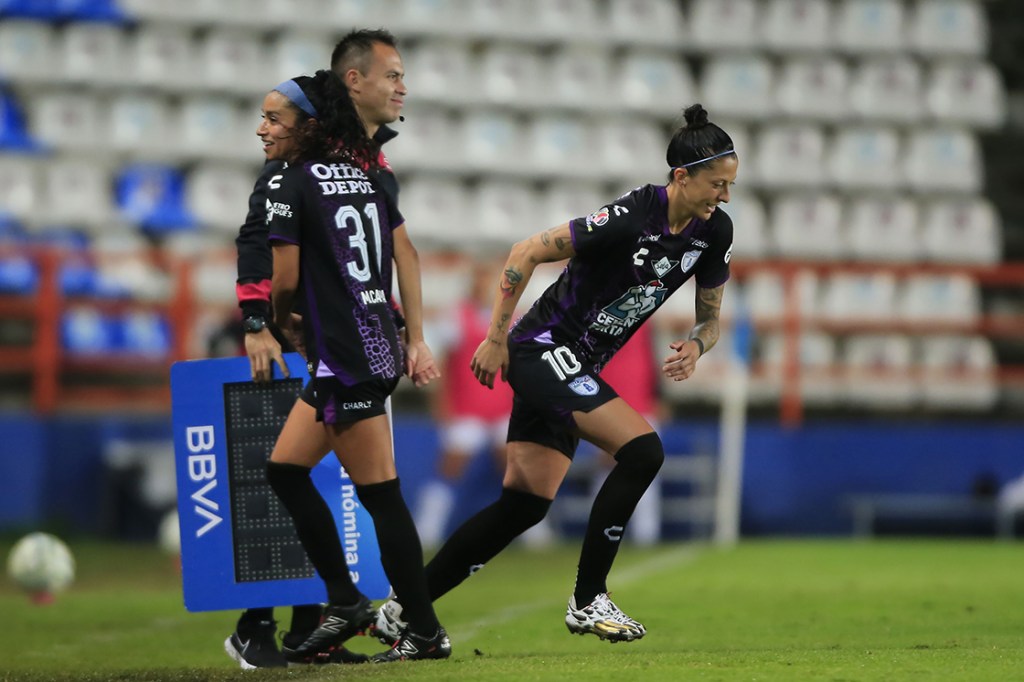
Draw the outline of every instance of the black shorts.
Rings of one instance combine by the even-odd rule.
[[[513,403],[508,432],[508,442],[519,441],[535,443],[558,450],[571,459],[579,443],[573,412],[589,412],[619,396],[595,371],[592,364],[579,360],[582,355],[568,345],[558,346],[528,342],[523,344],[509,343],[508,380],[514,391]]]
[[[334,377],[329,377],[312,377],[308,385],[313,386],[312,401],[307,400],[307,390],[303,392],[302,399],[316,408],[317,420],[329,424],[339,424],[350,423],[386,414],[386,401],[397,386],[399,379],[377,380],[360,383],[353,386],[347,386]]]

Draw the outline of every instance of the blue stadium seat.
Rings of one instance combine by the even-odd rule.
[[[115,190],[117,205],[124,217],[146,231],[155,232],[167,232],[196,227],[196,219],[186,207],[184,192],[184,177],[180,171],[172,167],[156,164],[132,164],[121,169],[115,181]]]
[[[0,0],[0,16],[30,18],[52,21],[73,20],[124,23],[129,19],[118,7],[116,0]]]
[[[30,294],[35,291],[38,284],[39,275],[38,268],[31,258],[22,254],[12,254],[12,255],[0,257],[0,294]]]
[[[82,356],[111,354],[117,352],[117,339],[116,320],[93,309],[81,307],[70,310],[63,315],[60,322],[60,336],[62,349],[70,355]]]
[[[35,153],[44,151],[44,147],[29,134],[25,125],[25,119],[16,99],[13,94],[5,90],[0,90],[0,150]]]
[[[172,344],[170,323],[164,316],[149,312],[131,312],[117,319],[114,323],[115,333],[114,342],[119,351],[130,355],[152,357],[164,357],[170,352]]]

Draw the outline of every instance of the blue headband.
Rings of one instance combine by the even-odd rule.
[[[726,155],[731,154],[735,154],[735,150],[731,149],[702,159],[678,166],[673,168],[686,168],[713,160]]]
[[[317,111],[295,80],[286,80],[273,89],[282,94],[304,112],[314,119],[318,117]]]

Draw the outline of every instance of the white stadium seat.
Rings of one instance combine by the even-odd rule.
[[[928,80],[926,99],[929,113],[941,123],[963,125],[985,129],[994,129],[1004,124],[1007,112],[1007,97],[1001,76],[993,65],[985,62],[951,62],[934,65]]]
[[[170,129],[171,113],[167,102],[163,96],[145,94],[125,93],[114,97],[109,104],[110,128],[110,141],[115,149],[149,158],[160,157],[172,152],[177,153],[180,142],[177,136],[167,136]]]
[[[984,55],[988,45],[988,27],[983,3],[976,0],[917,0],[914,12],[909,23],[910,28],[909,35],[911,46],[926,55],[943,55],[948,54],[978,56]]]
[[[779,323],[787,313],[788,298],[785,278],[778,273],[761,271],[754,274],[744,280],[745,304],[754,321]],[[794,275],[794,282],[798,317],[808,320],[817,318],[819,309],[818,303],[819,277],[812,271],[802,270]]]
[[[407,170],[426,169],[454,170],[461,167],[463,157],[460,152],[460,147],[449,143],[457,136],[456,125],[452,118],[445,110],[429,107],[422,108],[414,107],[407,110],[405,114],[406,121],[391,124],[400,134],[384,147],[384,152],[395,170],[400,173]]]
[[[522,38],[539,29],[531,14],[531,2],[504,2],[500,0],[480,0],[459,5],[451,0],[440,1],[441,8],[435,8],[431,11],[427,9],[432,4],[438,4],[437,0],[403,0],[401,2],[424,6],[424,14],[435,13],[439,9],[462,15],[457,19],[459,27],[470,37],[493,38]],[[449,28],[451,24],[437,28]]]
[[[810,51],[818,53],[828,50],[832,45],[832,28],[831,5],[828,0],[770,0],[761,23],[762,38],[766,47],[774,51],[786,53]]]
[[[258,35],[239,29],[213,29],[199,43],[200,54],[198,58],[204,66],[201,75],[202,85],[215,90],[246,95],[263,94],[277,83],[267,84],[267,52]]]
[[[748,50],[759,47],[758,14],[758,3],[753,0],[696,0],[691,4],[689,27],[689,41],[685,44],[702,50],[720,51],[730,49]]]
[[[253,174],[246,168],[211,163],[197,166],[189,174],[186,182],[185,195],[188,208],[200,223],[211,228],[223,230],[230,233],[235,232],[244,220],[247,203],[255,182]]]
[[[41,189],[38,169],[35,164],[28,162],[20,155],[8,155],[0,154],[0,216],[12,216],[20,221],[26,221],[34,215],[41,202]]]
[[[474,241],[477,228],[476,218],[468,213],[469,195],[464,185],[457,181],[425,176],[415,176],[410,180],[404,180],[400,197],[400,208],[408,223],[411,236],[417,244],[423,243],[429,247],[462,249]]]
[[[197,95],[184,98],[174,116],[175,128],[181,132],[174,145],[187,155],[203,158],[234,158],[258,161],[261,155],[260,144],[255,132],[259,122],[258,107],[254,104],[246,109],[251,115],[246,118],[234,99],[207,95]]]
[[[765,127],[757,137],[754,146],[755,153],[752,167],[758,185],[773,188],[800,187],[814,188],[822,186],[826,180],[825,165],[825,133],[815,125],[802,124],[784,124]]]
[[[38,212],[38,218],[49,224],[73,225],[86,228],[99,235],[109,229],[116,212],[113,202],[112,180],[109,169],[92,159],[60,159],[45,165],[43,171],[43,199]]]
[[[1002,256],[1002,225],[995,208],[989,200],[980,197],[972,200],[935,200],[924,202],[922,208],[923,215],[921,240],[925,255],[930,259],[937,262],[986,265],[998,264]]]
[[[549,227],[539,223],[536,213],[538,198],[535,192],[528,183],[504,180],[490,180],[480,183],[471,194],[469,209],[476,227],[477,238],[481,243],[506,251],[511,244]]]
[[[821,316],[825,319],[836,323],[859,322],[890,322],[897,319],[898,293],[897,281],[893,274],[882,272],[867,272],[861,273],[839,272],[830,276],[823,284],[820,302]]]
[[[55,42],[54,29],[46,22],[11,19],[6,19],[0,23],[0,75],[18,81],[53,80],[61,77],[59,71],[55,68]]]
[[[475,91],[479,88],[473,81],[469,51],[469,47],[461,41],[433,40],[421,43],[414,48],[403,51],[403,63],[406,73],[405,83],[409,90],[410,99],[417,101],[431,101],[459,103],[471,94],[476,97]]]
[[[937,193],[948,192],[974,193],[980,191],[983,174],[981,153],[977,139],[969,131],[953,128],[915,130],[910,134],[905,154],[905,173],[911,187],[916,191]]]
[[[140,85],[179,90],[194,89],[196,85],[196,72],[193,61],[196,48],[191,32],[185,28],[155,23],[140,25],[126,47],[130,79]]]
[[[923,255],[921,238],[918,227],[919,219],[918,204],[912,199],[899,197],[869,196],[851,202],[846,213],[845,232],[851,255],[856,259],[867,261],[911,262],[919,260]]]
[[[124,38],[121,28],[108,24],[82,22],[67,24],[63,29],[59,37],[60,69],[62,77],[74,83],[95,84],[114,83],[121,80],[123,67],[126,62]]]
[[[854,53],[896,53],[906,49],[904,3],[900,0],[843,0],[836,14],[836,41],[840,49]]]
[[[981,300],[977,283],[968,274],[923,274],[908,276],[904,283],[899,303],[899,317],[906,321],[947,323],[969,325],[976,323],[981,313]]]
[[[842,61],[836,58],[822,57],[798,57],[786,61],[778,73],[776,93],[778,107],[781,112],[792,118],[808,118],[824,122],[837,122],[850,116],[848,99],[848,72]]]
[[[466,168],[472,171],[490,171],[517,172],[525,169],[527,161],[524,149],[525,133],[522,126],[516,118],[508,114],[500,113],[475,113],[465,117],[462,126],[462,146]]]
[[[548,60],[549,82],[559,83],[557,88],[549,89],[545,94],[545,104],[549,106],[581,108],[596,112],[604,108],[612,109],[623,105],[622,98],[616,95],[612,89],[614,82],[611,76],[612,67],[608,50],[591,47],[571,46],[557,50]]]
[[[544,70],[539,56],[535,51],[525,50],[519,46],[497,45],[487,48],[477,60],[475,81],[478,85],[485,101],[494,104],[516,107],[538,103],[546,95],[537,85],[542,82],[541,75]]]
[[[542,115],[533,119],[529,127],[527,149],[529,166],[537,172],[558,175],[567,175],[591,177],[608,171],[594,162],[600,157],[595,152],[594,141],[595,133],[591,126],[574,116],[562,115]]]
[[[996,373],[998,363],[991,343],[982,336],[929,336],[921,340],[922,393],[925,405],[931,407],[962,410],[987,410],[993,407],[999,398],[999,386]]]
[[[701,82],[701,96],[708,111],[720,117],[734,117],[744,119],[760,119],[773,114],[776,106],[774,77],[771,63],[764,57],[753,55],[712,58],[705,66]]]
[[[534,0],[524,3],[527,7],[527,16],[524,27],[528,34],[536,34],[546,39],[566,39],[576,36],[585,36],[599,39],[605,29],[603,18],[599,13],[599,4],[589,0]],[[511,5],[519,4],[505,2]]]
[[[538,231],[562,224],[576,218],[585,217],[613,199],[600,186],[583,181],[576,182],[562,181],[545,186],[538,201],[537,218]]]
[[[733,222],[734,228],[734,247],[731,258],[732,262],[764,259],[773,253],[768,233],[766,211],[762,202],[752,193],[733,191],[729,203],[720,206]]]
[[[770,209],[771,233],[773,241],[772,251],[779,257],[788,259],[819,260],[837,260],[846,258],[847,252],[842,231],[842,204],[834,194],[801,193],[784,194],[774,200]],[[737,234],[742,235],[742,225],[737,230]]]
[[[631,119],[614,119],[601,122],[597,128],[596,150],[599,155],[601,168],[608,176],[620,179],[626,184],[637,184],[651,182],[660,183],[665,181],[668,169],[665,160],[667,141],[665,133],[655,124]]]
[[[313,76],[317,70],[329,68],[329,61],[334,44],[330,36],[311,31],[286,31],[275,35],[270,46],[269,64],[271,68],[269,80],[274,81],[267,88],[299,75]]]
[[[107,118],[101,110],[97,96],[83,92],[61,91],[39,93],[29,104],[30,133],[42,142],[60,149],[89,151],[101,148],[109,144]]]
[[[627,44],[661,44],[675,46],[679,45],[679,37],[686,34],[686,23],[677,0],[621,0],[608,3],[607,25],[612,38]]]
[[[828,164],[831,178],[835,184],[848,190],[868,189],[887,190],[891,191],[902,186],[905,180],[899,166],[901,147],[899,135],[894,128],[877,126],[873,127],[858,126],[843,128],[836,135],[829,151]]]
[[[855,335],[846,339],[843,354],[845,391],[848,401],[854,405],[878,409],[904,409],[913,406],[919,398],[919,390],[913,378],[914,345],[909,336],[898,334],[882,335]]]
[[[807,405],[822,407],[834,405],[842,396],[842,384],[834,368],[837,361],[836,341],[832,336],[821,332],[805,332],[800,335],[798,343],[798,360],[800,372],[800,389],[802,402]],[[773,334],[766,337],[761,350],[760,357],[764,371],[763,381],[774,388],[773,392],[777,395],[781,388],[787,349],[787,338],[780,334]]]
[[[921,70],[917,63],[907,56],[881,59],[868,59],[855,68],[851,77],[849,100],[853,113],[865,119],[882,122],[911,123],[921,120],[924,115],[922,78]]]
[[[693,78],[685,61],[677,54],[644,50],[630,50],[623,55],[615,70],[612,83],[618,85],[609,89],[607,96],[617,101],[616,105],[635,112],[649,115],[670,116],[677,115],[681,108],[696,100]]]

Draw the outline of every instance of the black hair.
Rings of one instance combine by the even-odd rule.
[[[356,68],[361,74],[365,75],[369,68],[370,60],[375,44],[380,43],[397,49],[397,42],[393,34],[385,29],[360,29],[354,30],[345,35],[334,47],[331,58],[331,69],[340,76],[352,68]]]
[[[347,161],[363,167],[376,166],[380,148],[379,144],[369,138],[364,124],[358,114],[347,89],[337,74],[330,70],[318,70],[314,76],[300,76],[293,79],[307,97],[317,113],[315,125],[310,116],[291,101],[287,103],[299,116],[294,134],[297,139],[296,161],[314,158],[321,159]]]
[[[671,181],[674,169],[733,150],[735,146],[728,134],[718,126],[708,120],[708,112],[698,102],[685,109],[684,114],[685,124],[676,130],[668,146],[666,157],[667,162],[670,167],[669,180]],[[707,168],[711,160],[689,166],[687,170],[691,175]]]

